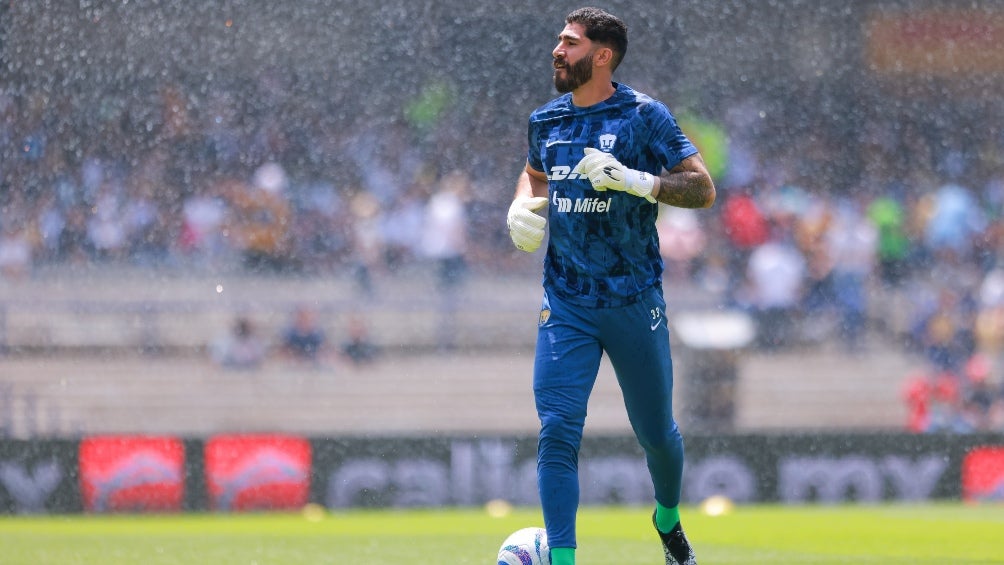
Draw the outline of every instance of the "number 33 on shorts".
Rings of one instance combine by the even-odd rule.
[[[654,331],[663,323],[664,317],[659,307],[649,309],[650,319],[650,330]]]

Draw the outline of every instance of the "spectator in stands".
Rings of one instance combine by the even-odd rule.
[[[230,226],[232,237],[243,255],[244,266],[253,271],[282,271],[291,266],[289,229],[291,224],[291,209],[284,193],[288,183],[285,171],[278,163],[266,163],[256,170],[250,188],[239,182],[230,183],[228,194],[231,211]]]
[[[729,258],[730,292],[734,292],[744,280],[749,258],[755,248],[767,242],[770,236],[770,225],[763,211],[753,196],[753,188],[747,185],[740,185],[729,190],[721,211],[720,219],[721,227],[732,252]]]
[[[874,270],[877,235],[875,228],[864,215],[857,202],[846,200],[838,204],[833,224],[828,231],[827,249],[832,265],[832,285],[839,321],[839,337],[849,350],[854,351],[861,347],[867,324],[868,298],[868,283]]]
[[[260,368],[266,359],[267,345],[258,332],[251,319],[245,316],[239,316],[235,320],[230,331],[210,345],[210,354],[214,362],[224,368],[239,370],[254,370]]]
[[[13,221],[5,219],[0,226],[0,276],[10,279],[23,279],[29,274],[32,264],[32,248],[26,228],[17,226]]]
[[[964,371],[963,389],[961,401],[962,415],[965,420],[974,431],[985,432],[998,430],[1001,423],[1002,410],[1004,410],[1004,399],[999,388],[992,380],[992,368],[990,359],[981,354],[975,354],[967,361]]]
[[[212,181],[202,190],[196,190],[184,198],[180,212],[181,228],[177,244],[184,255],[193,257],[197,261],[207,261],[221,254],[223,247],[223,227],[227,212],[226,200],[219,194],[227,189],[227,181]],[[244,188],[230,185],[232,189],[236,190]]]
[[[806,275],[805,259],[793,243],[788,230],[778,223],[772,240],[754,249],[749,259],[747,270],[747,287],[742,291],[746,305],[752,312],[757,322],[758,345],[767,350],[773,350],[790,345],[795,337],[796,321],[799,317],[799,311]]]
[[[929,385],[925,374],[915,374],[907,377],[901,395],[907,412],[906,429],[911,432],[918,433],[923,433],[927,429]]]
[[[289,323],[282,331],[280,338],[280,351],[284,358],[297,362],[314,365],[321,364],[328,355],[328,341],[325,331],[320,327],[316,310],[306,305],[300,305],[293,310]]]
[[[351,234],[351,218],[345,202],[332,183],[325,181],[316,181],[305,185],[299,205],[295,209],[295,220],[291,229],[294,245],[293,253],[298,258],[298,268],[301,272],[327,274],[338,269],[350,250]]]
[[[466,174],[460,171],[452,171],[441,180],[437,191],[429,199],[425,211],[421,243],[421,251],[424,256],[436,263],[438,275],[438,287],[447,292],[453,292],[462,281],[466,271],[467,229],[466,199],[468,194],[470,182]]]
[[[686,282],[692,279],[696,273],[707,242],[706,229],[701,220],[701,216],[692,209],[688,209],[665,206],[660,209],[656,226],[659,236],[660,253],[665,263],[664,277],[678,281],[670,284],[676,284],[680,281]]]
[[[867,214],[877,231],[877,242],[876,251],[880,278],[883,283],[891,287],[898,287],[904,280],[909,269],[908,260],[911,247],[911,243],[907,233],[906,220],[906,213],[901,203],[890,195],[882,195],[872,201],[867,210]]]
[[[115,260],[122,259],[127,247],[127,234],[122,211],[121,187],[111,181],[106,180],[99,187],[87,226],[87,236],[97,258],[105,260]]]
[[[79,265],[86,264],[91,258],[93,254],[93,248],[89,243],[87,235],[88,206],[80,204],[81,205],[71,205],[66,212],[65,223],[59,234],[59,258],[72,265]]]
[[[978,355],[985,359],[989,369],[985,381],[979,384],[980,388],[987,389],[996,400],[992,402],[989,412],[990,428],[999,431],[1004,431],[1004,269],[994,269],[987,273],[979,288],[979,308],[974,325],[974,333]]]
[[[903,399],[907,406],[908,414],[907,428],[911,431],[919,433],[946,432],[960,432],[969,431],[969,427],[962,417],[960,410],[961,397],[957,376],[943,371],[933,370],[922,372],[907,379],[903,392]]]
[[[438,189],[430,198],[425,209],[421,246],[421,255],[435,265],[437,275],[435,286],[442,300],[439,310],[440,316],[437,329],[437,345],[442,350],[451,350],[456,346],[457,330],[456,316],[458,305],[458,294],[467,272],[467,239],[468,219],[466,207],[470,181],[466,174],[460,171],[452,171],[441,179]]]
[[[372,194],[361,190],[352,195],[349,206],[351,215],[352,228],[350,236],[351,248],[349,261],[353,277],[361,294],[371,296],[375,292],[374,273],[382,267],[385,254],[382,226],[383,211],[379,202]]]
[[[368,329],[362,317],[354,313],[348,320],[347,335],[341,346],[341,354],[348,362],[356,366],[363,366],[374,362],[380,355],[380,349],[371,339]]]
[[[834,211],[835,205],[827,197],[820,195],[813,195],[808,197],[794,217],[795,246],[806,260],[806,278],[802,295],[800,313],[803,318],[800,327],[800,332],[807,341],[818,342],[830,336],[836,323],[833,315],[838,309],[838,302],[836,297],[837,285],[834,275],[835,259],[832,238],[835,234]]]
[[[56,261],[59,257],[59,244],[62,232],[65,227],[66,220],[64,211],[57,201],[56,191],[43,193],[35,204],[31,213],[31,220],[37,228],[37,246],[33,246],[32,252],[40,262]]]
[[[127,242],[126,251],[129,259],[135,263],[150,265],[154,264],[166,254],[168,243],[164,235],[163,216],[159,210],[154,195],[156,189],[153,184],[141,180],[132,187],[122,207],[123,224]]]
[[[932,311],[922,319],[916,332],[923,356],[936,370],[957,375],[961,374],[964,362],[975,352],[975,343],[974,330],[965,301],[957,289],[944,287],[938,290],[937,301]]]
[[[947,183],[939,188],[932,196],[930,216],[925,226],[924,243],[934,251],[950,251],[956,255],[964,257],[970,249],[975,235],[986,228],[987,222],[985,215],[969,188],[953,183]]]
[[[425,204],[429,196],[431,182],[420,177],[408,189],[395,197],[385,208],[385,212],[382,217],[382,229],[385,245],[385,262],[389,270],[394,271],[412,264],[421,252],[422,234],[425,223]]]

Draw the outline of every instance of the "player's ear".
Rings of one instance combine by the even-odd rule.
[[[599,66],[611,66],[613,59],[613,49],[606,47],[601,47],[596,52],[594,58],[594,65]]]

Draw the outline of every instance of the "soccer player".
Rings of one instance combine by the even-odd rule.
[[[657,100],[612,80],[612,74],[625,55],[627,44],[626,25],[618,18],[597,8],[581,8],[568,15],[553,52],[554,84],[560,96],[534,111],[529,118],[527,164],[519,177],[507,222],[515,246],[530,253],[540,247],[548,221],[550,232],[544,263],[544,296],[539,319],[533,380],[534,397],[541,426],[538,447],[538,486],[553,565],[574,565],[576,541],[575,526],[579,501],[578,456],[588,401],[604,351],[613,364],[634,433],[645,453],[654,488],[656,508],[652,519],[663,543],[667,565],[695,565],[694,554],[680,524],[678,508],[684,459],[683,440],[672,413],[673,371],[661,277],[663,267],[656,230],[657,202],[684,208],[707,208],[715,201],[715,186],[697,150],[681,131],[669,109]],[[547,205],[547,219],[535,213]]]

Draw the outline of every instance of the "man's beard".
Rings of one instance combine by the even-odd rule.
[[[567,93],[575,90],[592,78],[592,63],[593,55],[590,53],[571,65],[567,64],[564,68],[564,78],[559,78],[558,69],[555,70],[554,79],[554,83],[556,90],[560,93]]]

